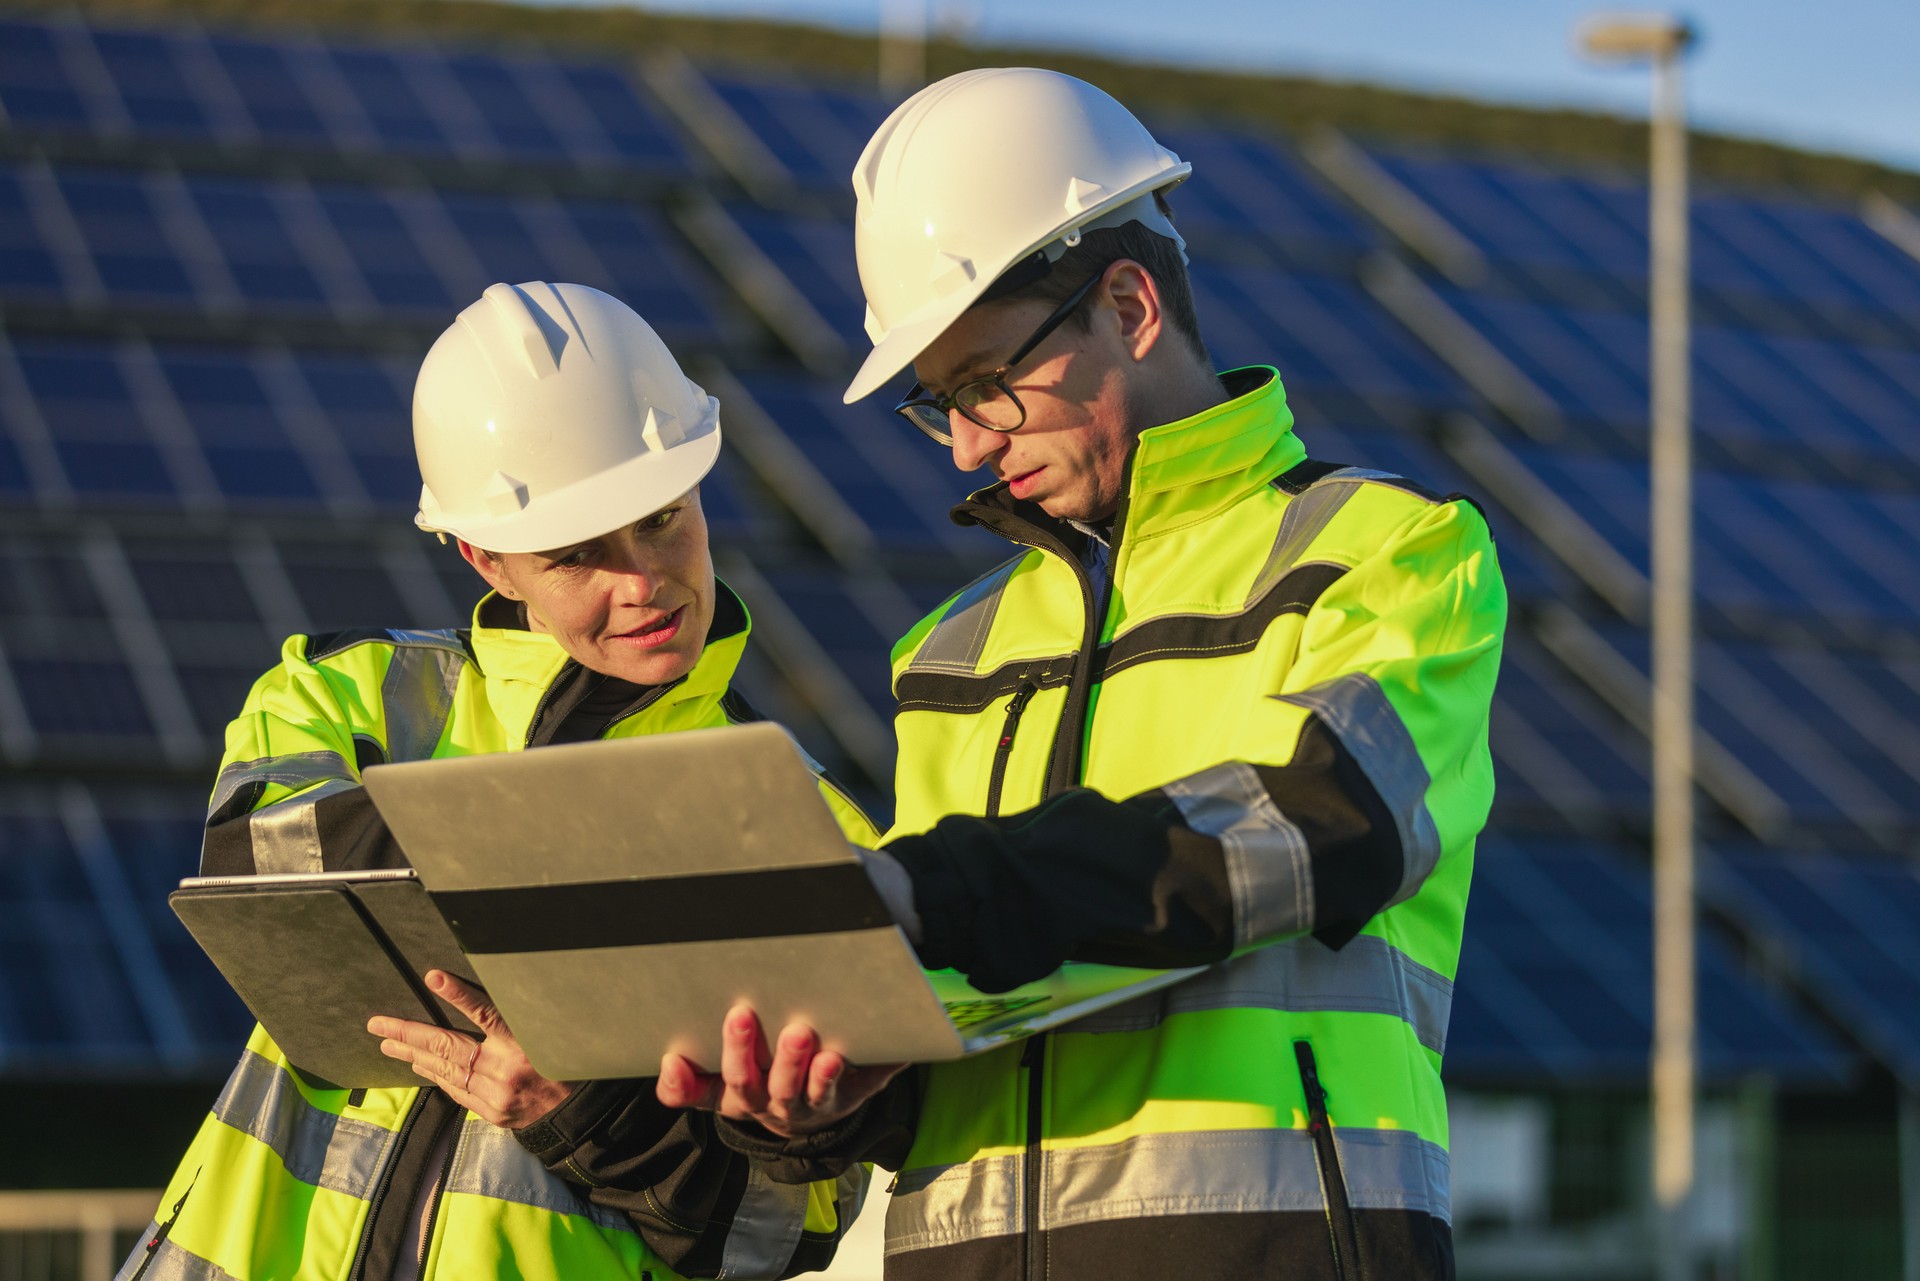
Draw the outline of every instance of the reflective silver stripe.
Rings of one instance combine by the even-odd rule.
[[[240,790],[255,782],[278,783],[296,791],[310,784],[332,779],[354,780],[357,776],[353,767],[337,751],[317,750],[231,763],[220,772],[208,811],[209,817],[221,811]]]
[[[758,1164],[750,1166],[747,1184],[729,1227],[717,1278],[774,1278],[785,1272],[801,1234],[808,1206],[809,1188],[807,1184],[782,1184],[773,1182]]]
[[[1182,1214],[1324,1212],[1325,1204],[1312,1137],[1306,1130],[1214,1131],[1149,1135],[1102,1147],[1045,1152],[1040,1227],[1045,1230],[1095,1222]],[[1021,1154],[902,1173],[889,1212],[886,1249],[889,1254],[1021,1232]],[[1350,1204],[1357,1210],[1411,1210],[1450,1221],[1447,1152],[1411,1132],[1336,1126],[1333,1132]]]
[[[637,1235],[635,1226],[623,1213],[590,1202],[585,1191],[553,1175],[506,1130],[469,1115],[465,1119],[455,1159],[446,1184],[447,1193],[463,1193],[532,1207],[552,1213],[586,1218],[602,1229]]]
[[[465,652],[433,633],[393,632],[397,644],[382,685],[387,735],[387,759],[395,762],[431,759],[447,724],[460,674],[467,661]]]
[[[1022,558],[1016,557],[990,571],[961,590],[940,620],[922,641],[909,664],[909,670],[937,672],[956,675],[973,675],[984,649],[1003,594]]]
[[[368,1200],[397,1134],[364,1121],[339,1116],[309,1105],[286,1069],[247,1050],[212,1108],[215,1119],[266,1144],[279,1158],[289,1174],[301,1182]]]
[[[1265,938],[1308,933],[1314,928],[1313,877],[1306,838],[1297,825],[1281,814],[1252,765],[1230,761],[1163,786],[1191,829],[1219,840],[1223,848],[1235,915],[1235,946],[1247,946]]]
[[[1024,1201],[1021,1177],[1022,1155],[1012,1154],[953,1165],[902,1171],[897,1179],[886,1219],[885,1252],[889,1254],[1023,1232],[1025,1227]]]
[[[1265,596],[1298,562],[1343,506],[1358,490],[1360,481],[1381,474],[1356,468],[1347,468],[1331,473],[1291,499],[1283,512],[1273,548],[1247,595],[1244,608],[1250,608]]]
[[[864,1207],[870,1184],[870,1168],[864,1164],[857,1164],[841,1175],[836,1183],[836,1208],[839,1231],[843,1234],[859,1216]]]
[[[256,875],[324,872],[322,847],[317,822],[317,804],[323,799],[361,786],[354,780],[333,780],[295,796],[254,811],[247,818]]]
[[[177,1245],[170,1238],[155,1248],[151,1263],[142,1276],[142,1281],[235,1281],[232,1275],[208,1261]],[[147,1259],[146,1244],[159,1229],[156,1221],[141,1235],[132,1252],[116,1274],[114,1281],[128,1281]]]
[[[1132,1032],[1152,1030],[1170,1016],[1206,1010],[1249,1008],[1297,1013],[1350,1012],[1393,1015],[1409,1024],[1421,1044],[1438,1054],[1444,1052],[1453,988],[1452,982],[1378,936],[1362,934],[1336,952],[1310,936],[1282,940],[1225,963],[1183,983],[1088,1016],[1061,1029],[1061,1034]]]
[[[1329,726],[1364,771],[1394,819],[1403,853],[1403,879],[1390,904],[1408,899],[1435,867],[1441,854],[1439,834],[1425,800],[1431,779],[1410,733],[1378,683],[1366,673],[1352,673],[1308,690],[1274,697],[1312,710]]]

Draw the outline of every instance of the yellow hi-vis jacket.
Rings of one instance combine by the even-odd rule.
[[[1309,461],[1272,369],[1225,374],[1230,402],[1141,434],[1109,539],[1095,539],[992,486],[955,511],[1028,549],[958,593],[896,648],[898,821],[885,846],[909,870],[924,928],[923,962],[959,969],[992,991],[1033,980],[1068,960],[1155,966],[1219,963],[1200,977],[1010,1048],[928,1069],[896,1094],[918,1095],[917,1120],[886,1223],[889,1279],[1163,1277],[1450,1278],[1447,1121],[1440,1071],[1476,836],[1492,804],[1488,722],[1507,608],[1490,532],[1477,508],[1384,473]]]
[[[553,1114],[517,1133],[488,1124],[432,1088],[327,1089],[306,1082],[259,1028],[165,1191],[156,1221],[119,1273],[147,1281],[381,1281],[392,1273],[424,1196],[432,1196],[431,1221],[416,1254],[422,1281],[507,1277],[536,1281],[713,1276],[770,1278],[825,1266],[865,1192],[862,1168],[810,1185],[780,1185],[712,1139],[710,1117],[659,1106],[650,1080],[585,1083]],[[365,631],[288,640],[279,665],[259,681],[233,723],[211,805],[202,871],[226,875],[404,864],[357,781],[366,764],[520,750],[560,738],[623,737],[721,725],[752,714],[727,688],[748,637],[747,613],[723,583],[701,660],[683,680],[655,688],[601,681],[571,660],[551,637],[523,629],[511,604],[491,595],[476,610],[471,631]],[[871,846],[875,833],[857,808],[823,780],[822,789],[850,840]],[[450,1126],[451,1146],[435,1143]]]

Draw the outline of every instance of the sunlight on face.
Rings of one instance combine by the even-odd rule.
[[[566,547],[538,553],[487,553],[462,543],[462,553],[499,593],[527,604],[531,629],[550,634],[575,661],[592,670],[639,684],[663,684],[688,674],[699,659],[713,615],[716,591],[704,517],[697,490],[626,528]]]

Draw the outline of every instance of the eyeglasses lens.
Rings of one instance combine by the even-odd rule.
[[[996,431],[1012,431],[1022,425],[1024,414],[1022,406],[996,378],[983,378],[963,385],[955,392],[955,402],[960,411],[976,423]]]

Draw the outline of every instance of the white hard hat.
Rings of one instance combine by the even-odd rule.
[[[540,551],[585,541],[648,516],[693,489],[713,467],[721,441],[717,401],[687,379],[652,327],[619,300],[584,285],[531,282],[491,285],[438,339],[421,365],[413,401],[414,439],[423,482],[417,526],[495,552]]]
[[[896,108],[871,139],[852,173],[857,202],[854,246],[867,305],[866,329],[875,346],[845,393],[848,404],[865,396],[908,365],[1011,266],[1046,248],[1053,259],[1086,230],[1137,220],[1177,241],[1171,225],[1156,209],[1152,196],[1186,178],[1192,167],[1156,141],[1128,110],[1105,92],[1079,79],[1039,68],[1005,68],[960,72],[920,91]]]

